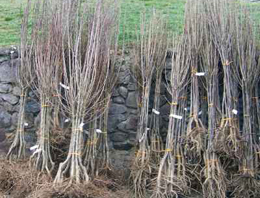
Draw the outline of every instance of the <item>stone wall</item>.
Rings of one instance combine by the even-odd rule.
[[[111,104],[109,109],[108,132],[111,147],[116,150],[127,151],[131,149],[134,145],[138,121],[137,87],[134,79],[130,72],[131,60],[130,56],[125,56],[123,64],[120,68],[118,79],[112,94]],[[20,65],[19,55],[14,46],[10,48],[0,49],[0,149],[4,147],[8,150],[5,139],[13,136],[16,128],[19,106],[19,102],[21,91],[16,81],[15,69]],[[26,132],[26,140],[28,147],[34,144],[36,140],[36,136],[35,133],[39,124],[39,118],[40,106],[32,91],[30,92],[27,100],[25,112],[26,110],[25,122],[29,125],[25,126]],[[161,110],[161,127],[166,133],[168,117],[166,113],[169,113],[169,106],[166,100],[167,94],[165,87],[162,85]]]
[[[19,103],[21,92],[21,90],[17,83],[16,79],[16,75],[15,71],[20,65],[20,60],[18,57],[18,53],[15,47],[7,48],[0,49],[0,149],[6,151],[8,148],[7,141],[3,141],[7,138],[11,138],[14,134],[16,128],[18,117],[19,107]],[[36,141],[35,133],[37,126],[37,116],[40,111],[40,106],[37,101],[37,99],[31,91],[30,91],[25,110],[26,114],[25,119],[25,126],[26,132],[25,139],[28,144],[28,147],[32,145]]]
[[[111,147],[111,152],[110,156],[114,167],[125,175],[129,174],[129,167],[134,155],[134,147],[138,122],[137,86],[133,77],[130,72],[131,60],[130,56],[126,55],[120,69],[116,85],[113,91],[111,101],[109,112],[108,129],[109,144]],[[19,103],[21,91],[16,81],[16,76],[15,71],[20,65],[19,55],[15,47],[0,49],[0,156],[4,156],[9,148],[12,137],[14,136],[17,123],[19,108]],[[29,154],[29,148],[36,143],[36,136],[37,126],[39,126],[40,106],[32,91],[27,99],[25,114],[25,121],[28,125],[25,128],[25,138],[27,145],[27,153]],[[170,108],[165,98],[167,98],[167,92],[164,86],[162,86],[161,105],[161,128],[166,134],[167,128],[168,114]],[[169,61],[168,62],[168,69],[170,68]]]

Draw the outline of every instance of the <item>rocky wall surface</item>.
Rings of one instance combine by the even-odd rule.
[[[15,72],[20,65],[20,60],[18,57],[18,52],[14,46],[10,48],[4,48],[0,49],[0,150],[5,152],[8,148],[7,141],[4,141],[8,138],[12,138],[14,134],[16,127],[18,119],[19,105],[21,90],[17,83],[16,72]],[[25,110],[26,114],[25,117],[25,131],[26,129],[25,139],[28,144],[28,147],[32,145],[35,141],[35,132],[37,129],[37,117],[40,111],[40,106],[37,101],[37,99],[31,91],[30,91]]]
[[[108,127],[108,134],[111,147],[116,150],[129,151],[134,145],[138,123],[137,85],[134,78],[131,74],[130,68],[131,64],[131,58],[126,55],[124,62],[120,68],[119,74],[116,85],[113,91],[111,101],[109,112]],[[0,151],[3,147],[8,150],[5,139],[10,138],[14,135],[18,118],[19,106],[21,91],[16,80],[15,70],[20,66],[20,61],[18,53],[15,47],[0,49]],[[25,113],[26,111],[25,121],[26,141],[29,147],[35,143],[37,127],[39,124],[39,118],[40,106],[32,91],[27,99]],[[161,107],[161,127],[166,133],[167,127],[168,115],[170,109],[166,99],[168,93],[162,84]]]

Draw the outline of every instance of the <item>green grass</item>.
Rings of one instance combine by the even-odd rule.
[[[15,45],[20,42],[19,41],[20,30],[22,14],[22,10],[21,7],[26,4],[27,0],[0,0],[0,46],[6,46]]]
[[[121,1],[120,31],[120,40],[122,41],[123,36],[125,31],[125,38],[126,42],[131,42],[135,36],[136,31],[139,27],[140,18],[140,14],[145,11],[149,17],[150,10],[156,9],[163,16],[168,20],[169,24],[169,29],[177,33],[182,33],[184,17],[184,9],[186,0],[118,0]],[[26,4],[27,0],[0,0],[0,46],[6,46],[15,45],[19,44],[20,30],[22,15],[22,11]],[[254,19],[259,21],[260,17],[260,3],[240,3],[246,5],[251,8],[250,9],[254,10],[253,15],[252,15]]]
[[[136,32],[139,28],[140,20],[140,14],[144,11],[149,19],[149,13],[154,9],[169,22],[169,28],[175,32],[180,33],[182,32],[183,22],[184,18],[184,14],[185,0],[123,0],[121,8],[121,26],[120,30],[122,31],[123,27],[125,27],[125,32],[126,42],[131,42],[135,36]],[[121,33],[120,36],[124,36]]]
[[[125,40],[131,42],[135,34],[136,30],[139,26],[140,17],[140,13],[146,9],[147,13],[154,8],[162,13],[165,17],[169,17],[170,24],[172,28],[176,31],[181,31],[183,23],[183,19],[185,0],[120,0],[121,2],[120,32],[120,38],[122,41],[123,33],[124,31],[126,35]],[[26,4],[27,0],[0,0],[0,46],[6,46],[15,45],[19,44],[19,38],[21,23],[22,15],[22,11]],[[125,29],[125,31],[122,30]]]

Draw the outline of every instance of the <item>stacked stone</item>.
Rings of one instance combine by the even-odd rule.
[[[20,60],[18,57],[18,51],[15,46],[10,48],[6,48],[0,49],[0,141],[11,135],[15,131],[18,119],[19,106],[19,102],[21,93],[21,89],[17,84],[17,78],[16,73],[17,69],[20,65]],[[36,117],[40,111],[40,107],[35,98],[32,92],[30,92],[28,100],[26,106],[25,129],[27,133],[25,137],[27,142],[33,143],[35,135],[29,132],[34,132],[34,134],[36,130],[35,123]]]
[[[112,101],[109,113],[108,128],[109,136],[114,148],[120,150],[129,150],[134,146],[136,138],[136,134],[138,122],[138,105],[137,100],[138,94],[137,85],[135,80],[131,74],[130,67],[131,62],[129,57],[127,57],[124,65],[120,69],[117,85],[114,90],[112,96]],[[162,134],[166,134],[169,119],[170,107],[169,103],[167,101],[170,97],[165,87],[165,83],[162,83],[161,91],[160,118],[160,127]],[[167,61],[166,70],[163,72],[170,73],[168,72],[171,68],[171,57]],[[152,109],[153,97],[154,93],[154,89],[152,89],[151,94],[151,99],[150,108],[149,112],[151,113]],[[153,82],[151,87],[155,87],[155,82]]]
[[[138,113],[137,106],[138,108],[137,99],[137,87],[131,74],[130,69],[130,59],[128,56],[125,61],[125,62],[120,68],[118,79],[116,86],[113,91],[111,105],[109,111],[108,130],[110,139],[113,145],[113,148],[120,150],[128,150],[132,148],[134,144],[138,122]]]
[[[112,98],[109,111],[108,130],[111,147],[117,150],[129,150],[134,146],[136,138],[136,133],[138,122],[138,105],[137,101],[138,93],[136,82],[130,71],[131,60],[130,56],[126,56],[123,63],[120,68],[117,82],[112,94]],[[20,65],[20,61],[17,49],[14,47],[8,48],[0,49],[0,142],[4,140],[8,136],[14,134],[16,128],[18,117],[20,94],[21,96],[21,90],[18,86],[16,73],[17,69]],[[36,140],[36,136],[35,133],[39,124],[39,118],[40,106],[33,92],[29,92],[29,96],[27,99],[25,113],[26,111],[25,121],[26,141],[29,146],[33,145]],[[160,127],[162,134],[166,134],[167,130],[170,106],[168,105],[169,95],[165,87],[165,77],[164,77],[161,89]],[[167,66],[164,72],[169,73],[171,66],[170,57],[167,62]],[[153,99],[152,99],[150,105],[150,112],[151,114],[153,103]],[[154,89],[152,89],[151,96],[153,98]],[[155,82],[153,82],[151,86],[155,87]]]

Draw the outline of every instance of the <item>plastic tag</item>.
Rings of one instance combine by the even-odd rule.
[[[199,72],[194,75],[198,76],[205,76],[205,72]]]
[[[234,110],[233,108],[232,113],[236,115],[238,114],[238,111],[235,109]]]
[[[60,84],[59,82],[60,86],[64,88],[65,89],[69,90],[69,87],[65,85],[60,82]]]
[[[36,145],[31,147],[30,148],[31,152],[32,151],[38,148],[39,146],[40,145]]]
[[[155,109],[152,109],[152,112],[157,115],[159,115],[161,113]]]
[[[183,117],[178,115],[172,114],[170,114],[170,118],[171,117],[181,120]]]
[[[96,129],[97,134],[98,133],[102,133],[102,130],[98,129]]]
[[[42,151],[42,149],[38,149],[32,154],[34,155]]]

